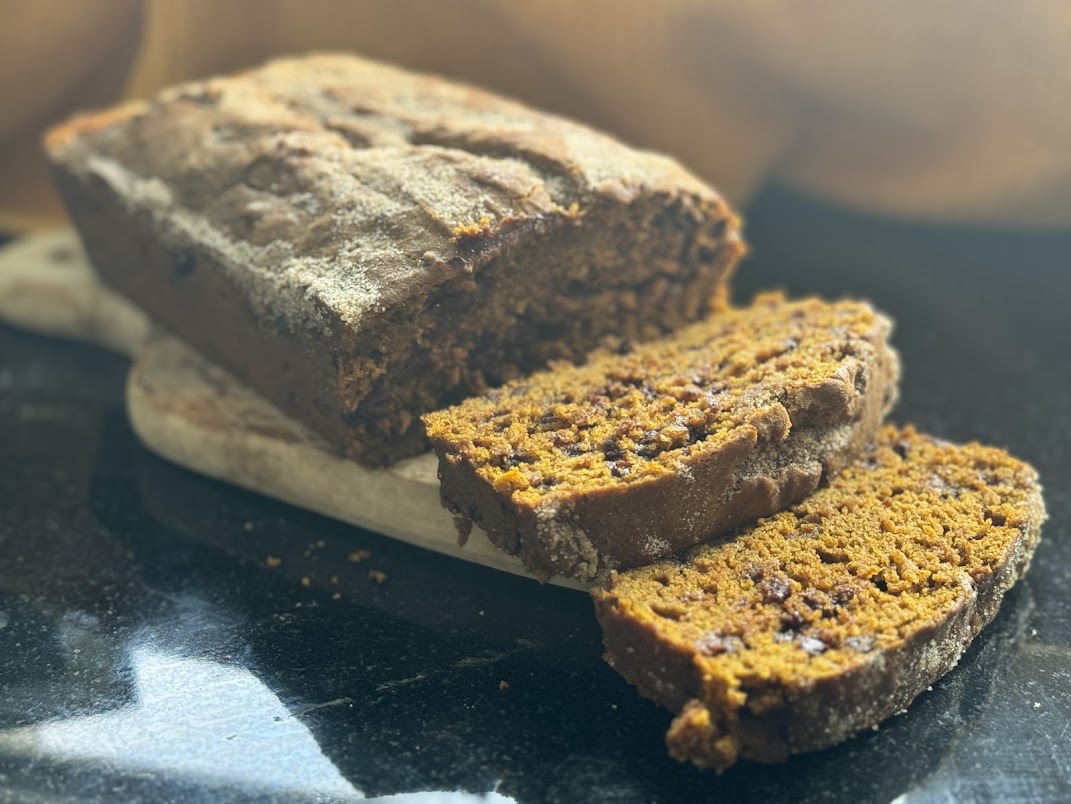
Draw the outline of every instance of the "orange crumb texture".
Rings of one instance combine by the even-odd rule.
[[[625,354],[599,353],[582,366],[561,365],[423,417],[429,437],[452,459],[470,462],[481,479],[515,504],[536,506],[586,490],[634,482],[686,470],[739,435],[741,429],[763,427],[758,418],[761,407],[784,399],[832,376],[843,363],[846,335],[866,340],[888,325],[867,303],[852,301],[830,303],[813,298],[787,302],[780,294],[764,294],[748,309],[730,311],[678,331],[672,338],[644,344]]]
[[[957,446],[888,426],[871,452],[801,504],[726,538],[694,550],[683,563],[666,562],[617,574],[601,589],[593,591],[602,616],[612,616],[622,628],[673,651],[693,655],[694,669],[703,679],[701,705],[690,704],[671,732],[670,749],[679,757],[723,769],[734,762],[740,745],[734,727],[742,710],[759,717],[822,681],[874,660],[874,652],[897,648],[923,625],[944,621],[962,600],[965,588],[978,585],[1007,562],[1020,539],[1035,537],[1045,514],[1034,469],[999,450],[975,444]],[[706,755],[688,755],[694,744],[706,745]],[[702,729],[719,739],[695,739]]]
[[[464,239],[485,236],[489,236],[492,232],[490,218],[484,216],[476,223],[467,224],[454,227],[453,232],[453,241],[457,242]]]

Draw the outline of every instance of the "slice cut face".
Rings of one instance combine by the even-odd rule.
[[[779,511],[813,492],[822,478],[843,468],[873,437],[896,396],[899,362],[888,342],[892,324],[863,301],[827,302],[814,298],[793,301],[768,293],[746,308],[732,310],[626,352],[598,352],[582,365],[562,364],[423,418],[439,458],[443,503],[457,515],[462,528],[476,522],[497,546],[522,557],[530,571],[543,578],[558,574],[586,581],[605,576],[610,570],[644,565],[759,517]]]
[[[1004,594],[1028,568],[1046,514],[1035,470],[998,449],[974,444],[957,446],[921,435],[910,428],[885,427],[875,445],[825,487],[795,507],[690,552],[685,558],[616,574],[593,594],[610,664],[643,693],[677,713],[666,739],[673,757],[722,771],[741,758],[770,762],[833,745],[899,711],[956,663],[966,646],[994,616]]]

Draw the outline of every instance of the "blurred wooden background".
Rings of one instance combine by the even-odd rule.
[[[609,130],[633,144],[670,153],[718,186],[743,209],[768,181],[847,207],[894,217],[1038,227],[1071,227],[1071,5],[1056,0],[1004,3],[963,0],[905,4],[866,0],[751,0],[745,4],[723,0],[360,0],[0,0],[0,230],[17,231],[59,221],[62,215],[48,186],[38,144],[42,130],[76,109],[105,105],[123,96],[144,96],[173,81],[246,67],[276,54],[314,49],[343,49],[470,81]]]

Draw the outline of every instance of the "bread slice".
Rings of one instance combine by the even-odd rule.
[[[481,526],[496,545],[521,557],[530,571],[544,579],[557,574],[588,581],[613,569],[638,566],[693,545],[730,528],[784,508],[814,491],[823,475],[839,470],[872,439],[895,396],[899,362],[888,343],[891,323],[862,302],[789,301],[773,293],[759,298],[750,307],[725,313],[623,354],[602,352],[582,366],[561,365],[425,417],[426,429],[439,456],[443,503],[457,514],[463,530],[471,521]]]
[[[672,756],[722,771],[740,758],[769,762],[833,745],[897,712],[953,666],[975,635],[993,618],[1004,594],[1027,569],[1046,515],[1034,469],[997,449],[975,444],[957,446],[888,426],[874,447],[828,485],[797,506],[693,552],[685,558],[619,574],[593,593],[610,664],[644,694],[678,713],[666,738]]]
[[[427,448],[418,415],[543,365],[550,358],[579,358],[607,334],[645,340],[705,315],[723,303],[729,274],[743,250],[738,221],[720,195],[670,159],[630,148],[599,132],[476,89],[350,56],[317,55],[276,61],[256,70],[172,88],[154,99],[76,118],[52,131],[45,141],[60,191],[102,278],[164,325],[354,458],[377,465]]]

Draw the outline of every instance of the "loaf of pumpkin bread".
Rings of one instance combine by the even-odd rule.
[[[610,664],[643,693],[677,713],[666,739],[672,756],[722,771],[741,758],[769,762],[832,745],[898,712],[953,666],[972,639],[993,618],[1006,591],[1027,571],[1046,514],[1035,470],[999,449],[973,444],[958,446],[890,425],[862,458],[801,504],[697,549],[683,558],[617,574],[593,593]]]
[[[720,195],[668,158],[630,148],[602,133],[473,88],[346,55],[316,55],[275,61],[255,70],[171,88],[150,100],[75,118],[52,131],[45,142],[58,186],[100,276],[156,319],[350,456],[377,465],[426,448],[419,415],[560,358],[578,359],[607,335],[634,340],[651,338],[710,313],[725,299],[727,278],[743,249],[736,219]]]

